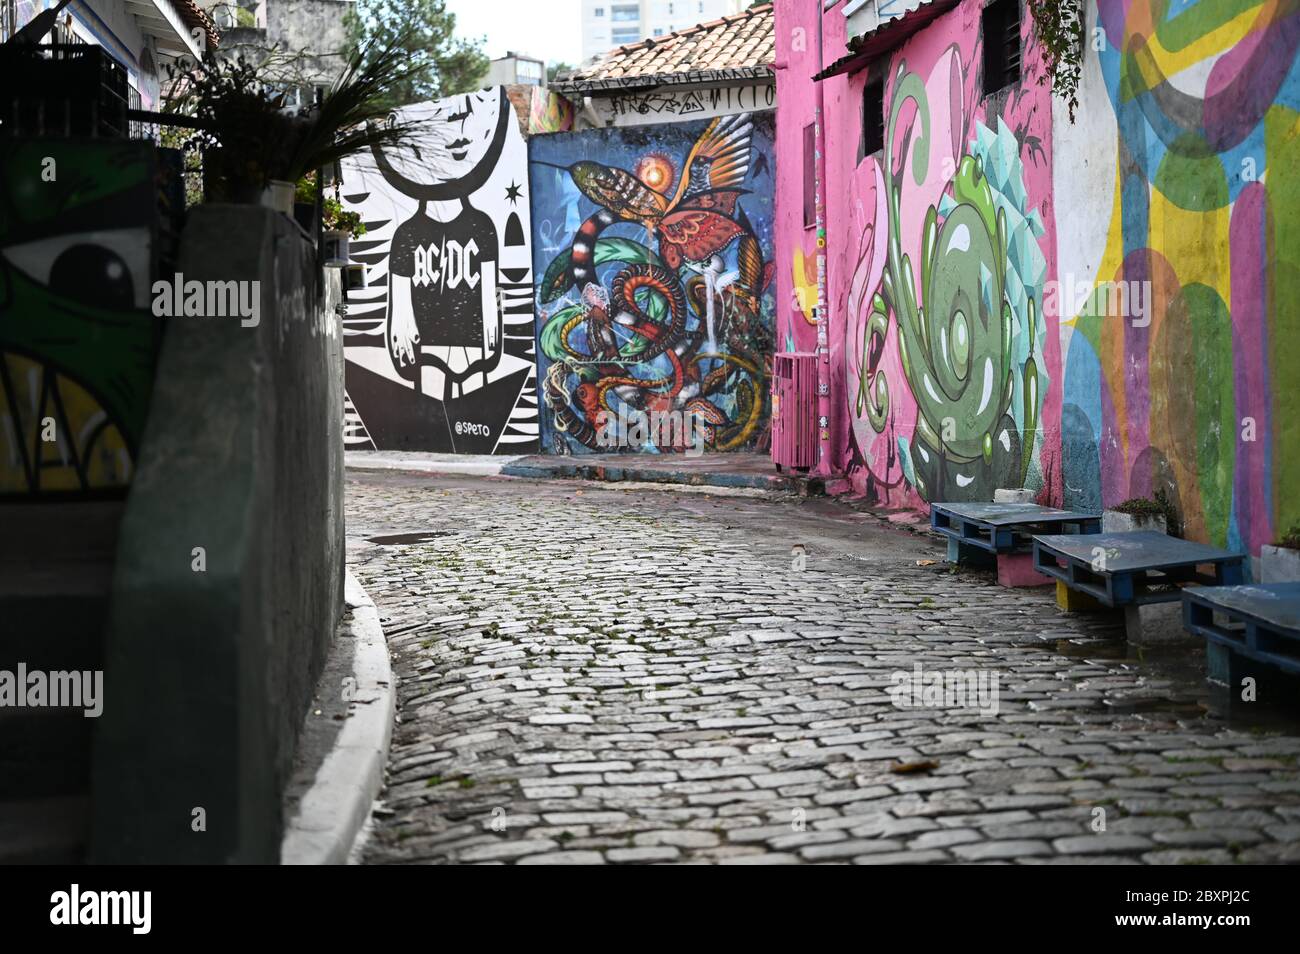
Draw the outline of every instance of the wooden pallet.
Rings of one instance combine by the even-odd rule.
[[[1242,583],[1244,579],[1243,555],[1154,532],[1143,531],[1080,536],[1075,534],[1035,536],[1033,541],[1034,569],[1061,581],[1071,588],[1088,594],[1110,607],[1178,601],[1181,596],[1180,588],[1189,583],[1223,586]],[[1200,566],[1211,566],[1210,573],[1201,573]]]
[[[1226,647],[1231,653],[1269,665],[1293,675],[1300,675],[1300,582],[1278,583],[1185,589],[1182,594],[1184,625],[1192,633],[1203,636],[1210,642]],[[1215,621],[1216,614],[1226,619],[1222,624]]]
[[[1094,534],[1100,532],[1101,516],[1094,513],[1081,513],[1022,503],[940,502],[931,504],[931,529],[962,545],[974,547],[996,554],[1030,552],[1033,535],[1047,533],[1067,533]]]

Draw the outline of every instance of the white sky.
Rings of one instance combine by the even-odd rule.
[[[456,34],[463,37],[486,37],[485,52],[491,59],[503,56],[508,51],[527,54],[551,62],[561,61],[576,65],[581,58],[581,24],[578,0],[446,0],[447,9],[456,15]]]

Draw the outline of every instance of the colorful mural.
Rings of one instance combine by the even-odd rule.
[[[1102,0],[1089,23],[1094,42],[1087,61],[1078,127],[1057,123],[1060,159],[1055,177],[1058,206],[1082,209],[1096,219],[1061,248],[1062,287],[1083,289],[1063,306],[1066,312],[1063,435],[1066,504],[1095,507],[1164,490],[1180,511],[1187,536],[1254,553],[1300,519],[1300,393],[1292,384],[1300,357],[1300,229],[1296,225],[1300,202],[1300,6],[1292,0],[1129,0]]]
[[[556,93],[534,86],[530,92],[528,119],[528,135],[548,134],[571,131],[574,124],[574,106],[568,99]]]
[[[1163,492],[1178,509],[1185,536],[1253,553],[1300,521],[1300,391],[1287,385],[1300,358],[1300,316],[1290,304],[1300,290],[1300,232],[1295,224],[1300,172],[1300,6],[1292,0],[1106,0],[1087,3],[1086,50],[1076,121],[1048,95],[1030,16],[1023,20],[1021,82],[983,97],[981,2],[964,0],[869,68],[822,81],[826,121],[827,275],[832,376],[834,465],[850,476],[853,490],[880,504],[921,508],[934,499],[988,499],[997,487],[1029,487],[1045,502],[1092,510]],[[780,176],[778,210],[781,295],[796,303],[818,271],[807,266],[811,232],[801,228],[800,197],[806,173],[801,140],[818,99],[816,53],[790,39],[817,29],[817,3],[778,0],[778,75]],[[867,76],[884,78],[885,149],[863,157]],[[816,348],[804,309],[782,312],[777,337],[789,351]],[[843,18],[827,14],[822,21],[829,51],[845,43]]]
[[[1050,235],[1040,208],[1050,184],[1050,112],[1046,92],[1030,77],[994,96],[982,98],[979,3],[969,3],[941,19],[875,68],[885,70],[885,149],[845,170],[850,200],[845,214],[831,215],[831,243],[841,240],[841,256],[830,268],[832,300],[843,330],[844,394],[851,437],[844,461],[858,488],[878,503],[917,506],[932,500],[989,500],[998,487],[1028,487],[1050,497],[1059,449],[1044,421],[1059,368],[1053,317],[1043,314],[1043,295],[1049,277]],[[838,137],[833,113],[829,124],[832,154],[857,148],[857,137]],[[849,78],[847,101],[861,96],[866,77]]]
[[[39,142],[0,139],[0,496],[123,494],[130,481],[148,409],[160,328],[148,308],[157,242],[156,156],[151,142]]]
[[[351,261],[365,265],[366,287],[350,289],[345,320],[345,442],[349,448],[470,453],[530,453],[538,448],[538,423],[533,326],[533,294],[526,146],[503,87],[403,108],[396,116],[418,129],[410,143],[344,165],[344,204],[361,212],[367,232],[350,246]]]
[[[675,415],[702,436],[703,449],[723,451],[752,446],[763,438],[767,425],[767,366],[771,348],[774,306],[771,219],[773,178],[771,114],[759,113],[720,117],[711,121],[606,129],[533,139],[531,146],[531,181],[534,194],[536,270],[544,275],[538,287],[538,329],[543,397],[542,446],[556,454],[622,449],[669,453],[686,449],[674,434],[638,434],[625,424],[652,415]]]

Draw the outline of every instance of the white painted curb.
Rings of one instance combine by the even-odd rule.
[[[497,476],[505,465],[521,458],[518,454],[513,456],[430,454],[387,454],[382,452],[346,451],[345,456],[345,469],[357,471],[384,471],[426,475],[487,476]]]
[[[349,569],[345,581],[345,601],[352,611],[351,631],[356,641],[352,668],[356,686],[350,713],[310,788],[300,801],[299,811],[287,827],[282,842],[281,863],[288,865],[345,864],[356,837],[369,817],[373,803],[381,789],[390,742],[395,710],[394,682],[386,642],[375,606]]]

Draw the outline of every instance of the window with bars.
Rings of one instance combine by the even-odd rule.
[[[992,0],[985,7],[982,13],[983,63],[983,94],[988,95],[1019,82],[1021,74],[1022,48],[1021,43],[1021,13],[1020,0]]]
[[[884,81],[882,75],[868,81],[864,88],[862,104],[862,154],[859,159],[869,156],[883,149],[885,144],[884,95]]]
[[[803,128],[803,223],[805,228],[813,228],[816,224],[816,126],[810,123]]]

